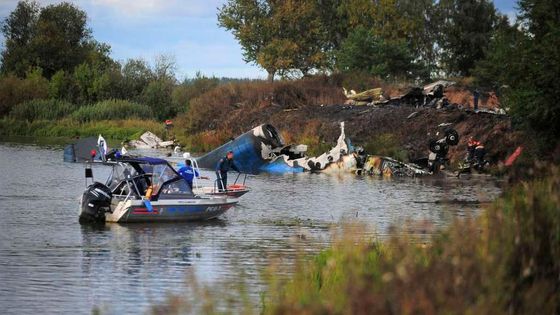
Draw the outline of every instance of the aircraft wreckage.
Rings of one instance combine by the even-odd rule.
[[[375,156],[367,156],[360,147],[354,147],[346,136],[344,130],[344,122],[342,122],[340,135],[335,146],[330,150],[316,157],[306,157],[307,145],[286,145],[277,129],[268,123],[256,127],[197,159],[198,165],[202,168],[214,169],[220,159],[225,156],[228,151],[234,151],[235,163],[241,172],[256,174],[261,172],[276,173],[296,173],[305,171],[330,173],[351,172],[362,174],[393,176],[406,176],[427,175],[432,173],[413,164],[408,164],[387,157]]]

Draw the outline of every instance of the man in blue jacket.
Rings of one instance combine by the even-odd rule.
[[[193,180],[195,176],[198,178],[205,179],[209,179],[208,177],[200,176],[199,172],[193,169],[191,160],[187,159],[186,161],[185,159],[185,166],[179,168],[178,172],[185,180],[191,189],[192,191],[193,184]]]
[[[234,165],[233,156],[234,156],[233,151],[229,151],[225,157],[219,160],[216,167],[216,174],[218,181],[218,187],[220,191],[225,191],[227,188],[227,172],[231,169],[235,170],[235,171],[239,172],[238,168]]]

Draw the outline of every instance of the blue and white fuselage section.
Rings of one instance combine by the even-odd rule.
[[[307,171],[324,171],[336,165],[335,169],[342,168],[355,168],[355,163],[352,162],[353,150],[350,140],[345,138],[344,129],[344,123],[341,123],[341,134],[338,139],[335,147],[319,156],[315,157],[307,157],[305,154],[307,150],[307,145],[286,145],[277,129],[271,125],[265,124],[256,127],[197,159],[198,165],[202,168],[215,169],[220,159],[226,156],[227,152],[234,151],[234,163],[241,172],[255,174],[262,172],[273,173],[295,173]]]

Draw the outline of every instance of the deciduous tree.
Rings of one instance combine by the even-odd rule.
[[[493,37],[485,59],[478,63],[475,73],[480,81],[495,86],[505,86],[502,100],[505,106],[510,108],[514,124],[525,129],[537,144],[542,153],[553,152],[560,144],[558,137],[560,133],[560,82],[558,78],[560,74],[560,10],[560,3],[556,1],[544,0],[522,0],[518,3],[520,10],[518,23],[513,27],[501,27]]]
[[[71,3],[64,2],[40,8],[36,2],[20,1],[15,9],[4,21],[1,30],[6,40],[6,47],[2,54],[2,73],[13,73],[21,77],[31,68],[41,68],[45,77],[49,78],[60,70],[72,72],[75,67],[85,62],[101,64],[105,67],[111,67],[115,64],[109,57],[110,49],[108,45],[96,42],[91,36],[91,31],[87,26],[87,14]]]
[[[306,75],[313,69],[323,68],[327,62],[327,54],[325,50],[326,36],[319,13],[322,8],[313,0],[288,0],[284,1],[272,0],[230,0],[219,9],[218,18],[220,26],[230,30],[242,46],[244,59],[247,62],[252,62],[257,64],[267,71],[269,81],[273,80],[275,74],[296,69]]]
[[[487,0],[441,0],[437,5],[437,24],[440,25],[438,43],[442,50],[441,59],[442,68],[449,75],[467,76],[471,74],[476,62],[484,58],[486,50],[493,34],[500,22],[500,17],[491,1]]]
[[[423,73],[423,67],[414,62],[414,57],[404,40],[400,41],[392,40],[386,40],[377,35],[373,34],[373,32],[362,27],[357,27],[342,44],[337,56],[338,66],[341,71],[366,72],[385,79],[408,78],[415,78],[421,76],[425,76],[425,70]]]
[[[28,1],[20,1],[16,7],[4,21],[1,25],[0,30],[3,34],[5,39],[5,48],[1,53],[1,73],[12,73],[20,77],[24,77],[29,68],[33,66],[33,62],[34,56],[31,49],[30,44],[35,35],[38,16],[39,16],[39,6],[36,2]]]

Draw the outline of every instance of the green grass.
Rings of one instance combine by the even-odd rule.
[[[10,117],[16,120],[28,121],[45,120],[54,120],[61,119],[78,108],[73,104],[65,101],[52,99],[37,99],[17,104],[12,109],[10,113]]]
[[[67,118],[56,121],[49,120],[25,121],[5,118],[0,120],[0,135],[9,136],[57,137],[95,136],[100,134],[107,138],[117,139],[122,141],[136,139],[146,131],[150,131],[160,136],[164,135],[164,127],[162,123],[151,120],[140,120],[136,119],[118,120],[106,120],[80,123],[72,119]]]

